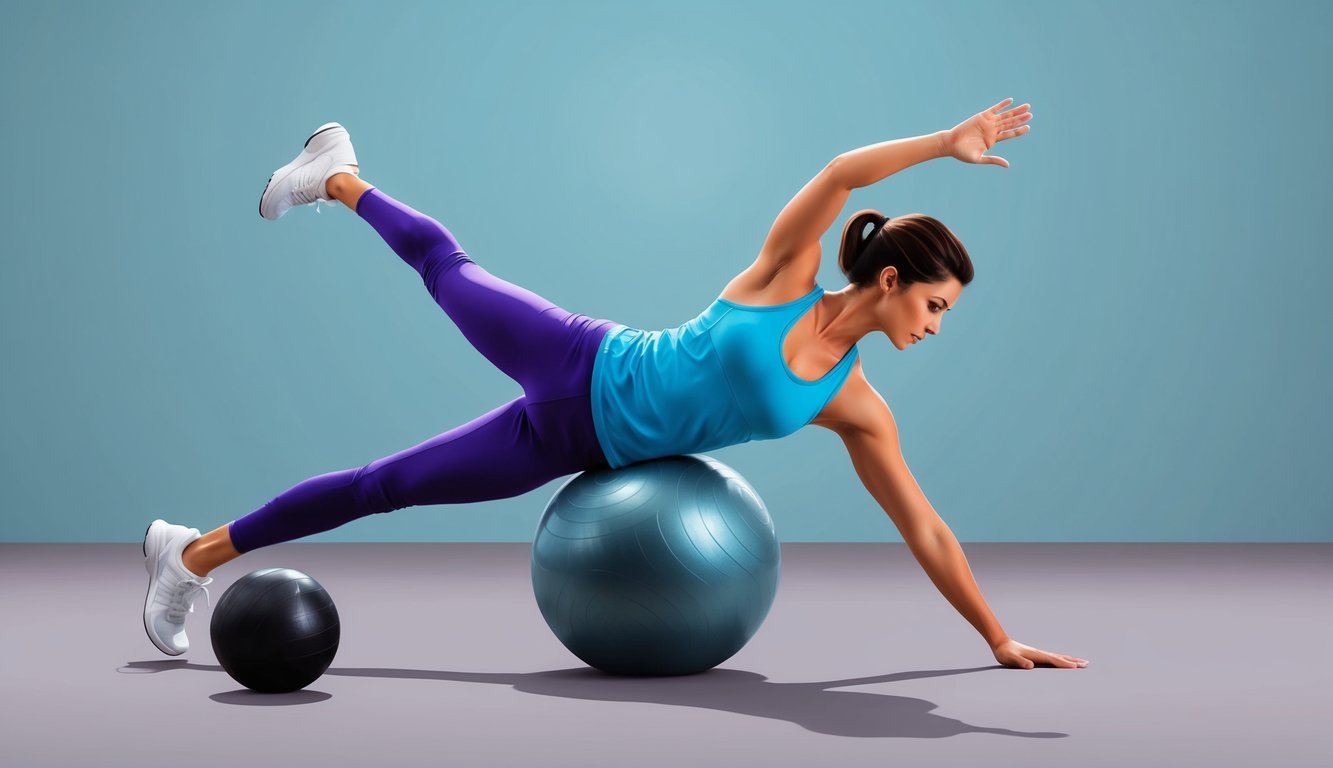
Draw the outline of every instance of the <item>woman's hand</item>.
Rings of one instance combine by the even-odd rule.
[[[1056,667],[1067,668],[1079,668],[1087,666],[1088,661],[1075,657],[1047,652],[1014,641],[1009,640],[993,647],[995,659],[1005,666],[1024,669],[1031,669],[1037,664],[1049,664]]]
[[[1031,129],[1024,124],[1032,117],[1027,103],[1004,113],[998,111],[1012,102],[1010,97],[989,109],[979,113],[952,128],[945,137],[946,152],[951,156],[965,162],[977,164],[996,164],[1008,168],[1010,164],[1004,159],[983,154],[997,142],[1023,135]]]

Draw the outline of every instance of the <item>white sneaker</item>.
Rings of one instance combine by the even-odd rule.
[[[337,202],[327,196],[326,183],[329,177],[339,172],[355,173],[357,169],[349,168],[358,164],[348,131],[338,123],[332,122],[321,126],[308,138],[302,151],[294,160],[278,169],[272,174],[261,197],[259,207],[260,215],[266,219],[276,221],[294,206],[325,202],[336,206]]]
[[[201,589],[208,600],[206,585],[212,582],[213,578],[201,578],[186,569],[182,561],[182,553],[188,544],[201,536],[197,529],[170,524],[159,518],[151,524],[146,532],[143,549],[149,582],[144,611],[144,627],[151,641],[163,652],[169,655],[179,655],[188,650],[189,646],[184,627],[185,614],[193,612],[193,599]]]

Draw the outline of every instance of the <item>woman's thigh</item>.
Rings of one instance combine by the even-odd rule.
[[[370,463],[357,473],[357,482],[368,506],[373,512],[385,512],[412,506],[465,503],[518,496],[562,476],[606,464],[587,415],[587,396],[532,404],[525,395],[415,446]]]
[[[464,252],[446,253],[447,247],[428,255],[424,272],[427,288],[473,346],[498,368],[519,384],[527,395],[535,400],[547,400],[579,393],[576,380],[589,369],[598,344],[615,323],[566,310],[532,291],[497,277],[475,263]]]

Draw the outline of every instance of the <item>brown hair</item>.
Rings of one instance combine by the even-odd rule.
[[[873,285],[886,267],[893,266],[897,269],[902,289],[920,281],[930,283],[944,281],[951,275],[965,287],[974,279],[974,269],[967,251],[955,235],[939,221],[927,215],[913,213],[891,219],[872,209],[864,209],[850,216],[843,233],[838,265],[851,284],[863,287]],[[875,225],[868,235],[864,231],[867,224]]]

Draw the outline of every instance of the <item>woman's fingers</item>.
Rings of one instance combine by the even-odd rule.
[[[1059,661],[1063,663],[1063,665],[1071,667],[1079,667],[1087,664],[1087,662],[1081,659],[1064,655],[1056,655]]]
[[[1002,129],[1019,124],[1031,119],[1032,115],[1030,111],[1025,109],[1006,112],[996,115],[992,115],[988,118],[992,125]]]
[[[1080,659],[1071,656],[1033,649],[1036,653],[1031,654],[1026,658],[1036,663],[1041,663],[1063,668],[1077,668],[1088,664],[1085,660]]]
[[[1060,668],[1079,668],[1087,666],[1088,662],[1083,659],[1069,655],[1050,652],[1037,648],[1010,641],[996,649],[996,656],[1003,664],[1024,669],[1032,669],[1039,664],[1045,664]]]
[[[1004,106],[1012,102],[1014,100],[1011,98],[1007,98],[989,109],[988,112],[994,113]]]
[[[1010,115],[999,123],[998,130],[999,131],[997,141],[1001,141],[1025,134],[1031,128],[1024,124],[1033,117],[1030,112],[1024,112],[1017,115],[1017,110],[1006,114]]]
[[[1029,121],[1032,117],[1031,112],[1011,119],[1006,119],[1000,120],[995,123],[995,130],[1000,133],[1017,130]]]

